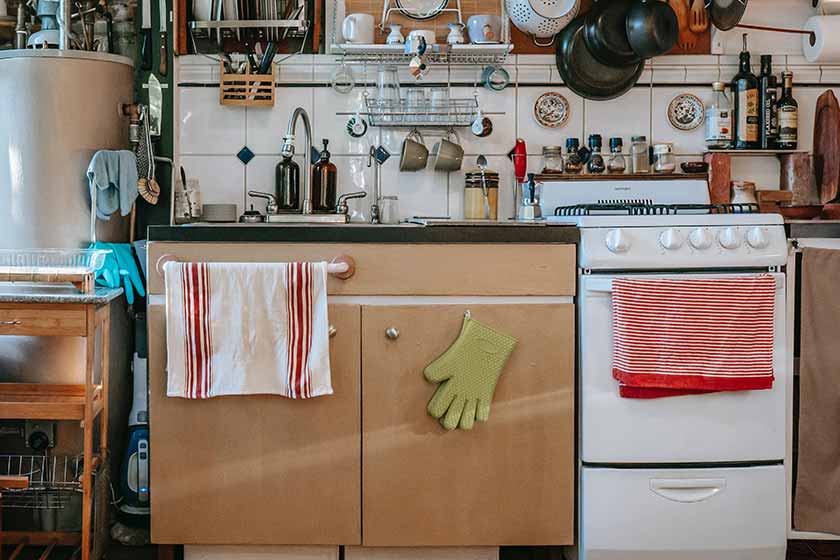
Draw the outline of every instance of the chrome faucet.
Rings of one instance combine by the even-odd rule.
[[[281,153],[284,157],[293,157],[295,150],[295,131],[298,118],[302,118],[304,125],[305,141],[303,191],[302,214],[312,214],[312,203],[310,190],[311,186],[311,129],[309,117],[305,109],[301,107],[297,107],[294,111],[290,119],[286,134],[284,137]]]

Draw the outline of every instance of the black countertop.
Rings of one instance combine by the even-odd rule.
[[[794,220],[786,222],[785,226],[788,238],[794,239],[799,238],[840,238],[840,220]]]
[[[349,224],[344,225],[212,224],[202,224],[175,226],[149,226],[148,231],[148,242],[298,242],[323,243],[576,243],[580,240],[577,228],[571,225],[521,224],[510,223],[489,225],[461,224],[424,226],[415,224],[385,225]]]

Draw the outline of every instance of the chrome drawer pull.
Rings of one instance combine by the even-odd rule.
[[[7,321],[0,321],[0,325],[7,326],[11,326],[20,325],[22,321],[18,320],[11,320]]]
[[[391,340],[395,340],[399,338],[400,332],[397,328],[393,327],[390,327],[386,328],[385,333],[386,337]]]

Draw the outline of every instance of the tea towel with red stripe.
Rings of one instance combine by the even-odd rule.
[[[770,389],[774,381],[773,362],[775,279],[769,275],[697,279],[649,278],[613,279],[613,318],[614,352],[613,375],[620,383],[620,396],[630,398],[653,398],[718,391],[732,391]]]
[[[273,394],[299,399],[332,394],[329,354],[329,330],[326,287],[327,263],[235,263],[167,262],[164,266],[166,294],[166,312],[168,373],[167,396],[198,399],[227,395]]]

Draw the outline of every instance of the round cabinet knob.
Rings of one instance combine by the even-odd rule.
[[[631,244],[628,236],[622,229],[613,229],[607,233],[605,241],[607,248],[613,253],[623,253],[629,250]]]
[[[739,233],[733,227],[729,227],[721,231],[718,237],[718,241],[723,248],[733,250],[738,248],[742,242]]]
[[[386,337],[390,340],[395,340],[399,338],[400,332],[397,328],[393,327],[388,327],[390,328],[386,328],[385,333]]]
[[[769,238],[764,228],[754,227],[747,232],[746,239],[748,245],[755,249],[761,249],[766,248],[769,244]]]
[[[699,228],[692,231],[689,236],[689,242],[692,247],[698,250],[704,250],[711,247],[714,239],[710,231],[706,228]]]
[[[683,246],[683,238],[679,231],[672,228],[669,228],[661,233],[659,239],[660,245],[667,250],[676,250]]]
[[[335,326],[333,325],[329,325],[328,330],[328,332],[329,338],[333,338],[337,334],[337,330]]]

